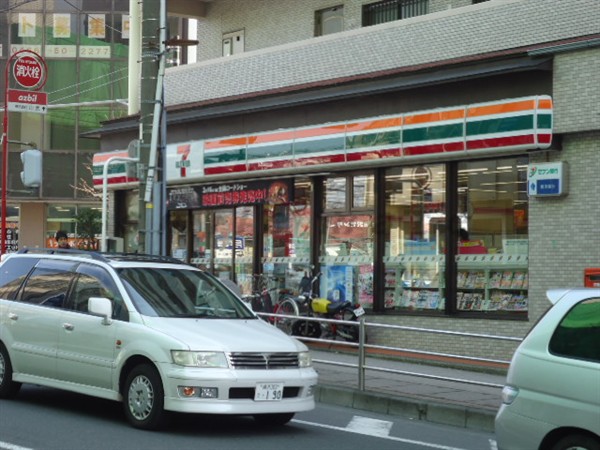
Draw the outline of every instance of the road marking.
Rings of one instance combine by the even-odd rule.
[[[490,450],[498,450],[497,443],[494,439],[489,439],[490,446]]]
[[[469,450],[462,448],[452,447],[425,442],[408,439],[401,438],[390,436],[374,436],[384,439],[400,442],[419,445],[425,447],[432,448],[440,450]],[[317,423],[309,422],[296,419],[293,419],[292,422],[305,425],[312,426],[334,430],[353,433],[358,434],[364,434],[361,430],[361,432],[346,428],[339,427]]]
[[[5,442],[0,441],[0,449],[5,450],[33,450],[33,449],[12,444]]]
[[[389,435],[393,423],[388,421],[379,420],[360,416],[354,416],[345,429],[358,433],[376,436],[380,436],[384,437]]]

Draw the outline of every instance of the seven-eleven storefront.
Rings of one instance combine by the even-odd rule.
[[[321,272],[320,295],[358,302],[373,313],[392,313],[526,319],[528,312],[528,151],[549,148],[552,136],[552,102],[549,96],[534,96],[407,113],[259,133],[171,143],[166,148],[166,164],[169,254],[237,283],[245,294],[251,292],[254,273],[273,275],[272,294],[297,290],[303,274]]]

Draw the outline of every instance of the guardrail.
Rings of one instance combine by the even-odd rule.
[[[368,323],[362,318],[358,321],[347,321],[307,316],[298,316],[257,312],[257,315],[265,317],[318,322],[320,327],[322,323],[331,323],[359,327],[359,342],[350,342],[346,341],[298,336],[293,336],[301,341],[327,343],[357,348],[357,364],[351,364],[314,358],[314,362],[331,365],[355,368],[358,372],[358,387],[359,391],[365,391],[365,379],[367,370],[392,373],[403,375],[416,376],[424,378],[455,382],[482,386],[503,388],[503,384],[498,384],[458,378],[445,377],[423,373],[400,370],[366,364],[366,349],[420,354],[435,357],[443,357],[485,363],[503,364],[508,365],[510,361],[453,354],[429,351],[411,348],[404,348],[370,344],[366,344],[367,328],[383,328],[404,331],[428,333],[440,335],[458,336],[519,343],[523,339],[518,337],[503,336],[424,328],[369,322]]]

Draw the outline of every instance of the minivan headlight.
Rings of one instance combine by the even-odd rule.
[[[519,389],[515,387],[506,385],[502,390],[502,402],[505,404],[510,405],[515,400],[519,393]]]
[[[312,359],[310,354],[307,350],[307,352],[301,352],[298,354],[298,358],[299,368],[304,368],[311,367],[312,365]]]
[[[194,351],[172,350],[171,352],[174,364],[190,367],[211,368],[228,368],[227,358],[223,352],[212,352]]]

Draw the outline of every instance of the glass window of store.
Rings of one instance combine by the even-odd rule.
[[[360,173],[328,177],[323,180],[323,212],[321,222],[322,235],[319,259],[321,274],[320,295],[334,301],[343,300],[361,304],[370,310],[373,306],[373,269],[375,214],[375,177],[373,173]]]
[[[455,312],[462,315],[482,316],[492,314],[496,317],[507,315],[514,317],[527,311],[528,267],[528,203],[526,191],[527,157],[512,157],[507,158],[446,164],[399,167],[388,170],[385,175],[385,198],[384,305],[386,309],[407,313],[440,313]],[[456,278],[447,281],[448,245],[456,245],[455,260]],[[455,222],[456,236],[447,237],[447,228],[451,228],[448,213]],[[448,209],[447,195],[452,195],[452,211]]]
[[[384,258],[384,307],[388,310],[412,311],[410,310],[433,311],[444,309],[444,260],[446,213],[446,170],[443,164],[393,168],[385,173],[385,182],[386,235]]]
[[[293,201],[287,204],[265,204],[263,208],[263,222],[264,222],[262,267],[263,279],[270,290],[271,297],[275,299],[284,293],[298,293],[300,282],[303,276],[309,272],[311,257],[311,217],[313,209],[311,203],[313,188],[312,182],[307,179],[297,179],[294,183],[294,190]]]
[[[523,314],[528,308],[528,201],[526,185],[527,181],[527,158],[514,158],[460,163],[458,170],[458,217],[460,221],[460,232],[457,250],[456,310],[461,313]]]

